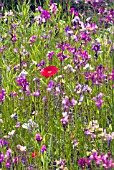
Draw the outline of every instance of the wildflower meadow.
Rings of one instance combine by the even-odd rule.
[[[18,3],[16,8],[4,9],[2,3],[0,3],[0,169],[3,170],[114,170],[114,2],[105,0],[83,0],[83,9],[79,7],[82,1],[74,0],[74,8],[67,1],[63,11],[63,4],[53,2],[46,0],[42,7],[35,4],[35,11],[30,10],[30,2],[23,1],[23,3]]]

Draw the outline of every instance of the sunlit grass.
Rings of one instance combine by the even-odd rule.
[[[113,25],[114,11],[111,6],[99,2],[93,5],[93,3],[84,3],[84,9],[83,13],[79,10],[78,12],[72,9],[68,5],[67,13],[62,11],[62,5],[51,4],[47,1],[43,7],[36,7],[35,12],[31,11],[28,4],[24,3],[21,5],[18,4],[18,10],[13,9],[9,11],[6,9],[0,17],[0,135],[0,146],[1,150],[0,155],[1,168],[15,170],[21,169],[28,170],[34,169],[45,170],[72,170],[83,169],[88,170],[101,169],[114,169],[114,163],[114,89],[114,36]],[[92,15],[88,16],[88,11],[91,6]]]

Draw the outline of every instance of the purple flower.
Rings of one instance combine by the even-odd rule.
[[[111,74],[110,74],[108,79],[114,81],[114,69],[113,69]]]
[[[41,149],[41,153],[43,154],[45,150],[46,152],[46,148],[47,149],[45,145],[43,145]]]
[[[51,61],[54,54],[54,51],[48,51],[47,56],[50,61]]]
[[[5,100],[5,94],[7,94],[4,89],[2,89],[0,95],[0,101],[2,104]]]
[[[19,161],[19,157],[17,157],[13,158],[13,162],[12,160],[13,164],[15,164]]]
[[[29,84],[27,80],[26,79],[26,71],[24,74],[24,72],[21,74],[16,78],[17,86],[21,86],[23,88],[20,90],[25,92],[28,91]]]
[[[57,8],[57,4],[55,3],[50,2],[49,9],[50,7],[50,12],[54,14],[56,14],[58,10]]]
[[[12,36],[12,41],[15,42],[18,40],[18,39],[15,34],[10,35]]]
[[[31,36],[29,41],[29,45],[32,46],[32,44],[36,41],[37,35],[32,35],[34,36]]]
[[[39,97],[40,95],[40,90],[38,90],[34,92],[33,91],[32,96]]]
[[[3,162],[4,162],[5,155],[1,152],[0,153],[0,163]]]
[[[35,10],[36,12],[40,11],[40,13],[43,9],[42,10],[41,6],[38,6]]]
[[[80,158],[82,159],[78,160],[78,164],[82,167],[80,168],[85,168],[86,165],[90,165],[90,160],[85,158]]]
[[[99,110],[104,102],[104,100],[100,99],[105,95],[101,93],[100,92],[97,96],[92,98],[92,100],[97,101],[95,103],[98,108]]]
[[[5,165],[9,170],[11,166],[10,161],[11,160],[7,160],[6,164]]]
[[[99,42],[95,44],[95,43],[92,44],[92,48],[90,48],[96,52],[100,51],[101,44]]]
[[[39,142],[43,141],[42,140],[42,136],[41,138],[40,134],[36,134],[36,138],[35,139]]]
[[[45,62],[47,61],[43,60],[38,64],[37,65],[38,70],[40,67],[45,65],[47,63]]]
[[[49,12],[46,10],[42,10],[41,13],[42,18],[48,19],[52,16],[50,16],[50,12]]]
[[[77,102],[73,97],[71,100],[71,106],[75,106],[77,103]]]
[[[65,31],[66,32],[70,30],[70,27],[68,26],[66,26]]]
[[[70,8],[70,10],[68,11],[71,15],[72,14],[75,12],[75,8]]]
[[[17,120],[18,116],[17,117],[17,113],[15,113],[10,116],[10,117],[16,120]]]
[[[67,58],[68,58],[68,56],[63,54],[63,52],[61,52],[57,54],[57,58],[58,57],[60,61],[62,61]]]
[[[5,158],[10,158],[11,156],[12,151],[9,147],[7,151],[6,150]]]
[[[0,49],[0,53],[3,53],[4,50],[8,50],[8,47],[4,46],[1,46]]]
[[[47,91],[50,92],[51,92],[55,85],[57,83],[52,80],[50,80],[48,84]]]
[[[21,127],[20,126],[20,122],[17,122],[15,126],[17,128]]]
[[[9,144],[9,142],[4,140],[4,139],[1,138],[0,141],[0,147],[3,147]]]
[[[62,114],[63,116],[61,120],[59,121],[61,121],[64,128],[66,128],[66,127],[68,123],[68,117],[69,117],[67,113],[68,112],[63,112]]]

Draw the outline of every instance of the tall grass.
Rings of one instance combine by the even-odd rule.
[[[29,3],[24,2],[22,5],[18,4],[17,10],[13,9],[9,11],[5,9],[4,14],[0,15],[0,132],[1,136],[0,143],[0,157],[1,167],[3,170],[7,169],[16,170],[20,169],[29,170],[35,169],[44,170],[76,170],[80,169],[91,170],[114,169],[114,77],[114,36],[113,23],[114,13],[113,6],[107,5],[103,2],[93,3],[84,3],[85,9],[82,13],[73,9],[70,10],[70,3],[67,10],[63,14],[62,5],[51,3],[47,0],[43,8],[36,7],[35,12],[31,11]],[[47,71],[47,66],[54,66]],[[91,16],[88,16],[91,8]]]

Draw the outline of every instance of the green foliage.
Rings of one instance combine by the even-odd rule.
[[[3,147],[1,146],[1,152],[6,155],[9,147],[12,151],[10,161],[11,166],[10,169],[21,170],[19,169],[26,170],[31,164],[42,170],[50,170],[55,169],[54,163],[56,162],[56,169],[71,170],[83,169],[78,165],[78,160],[81,158],[87,158],[96,151],[97,155],[101,153],[106,154],[109,152],[114,156],[114,138],[112,132],[114,132],[114,88],[113,79],[111,76],[114,65],[114,53],[112,48],[114,42],[113,25],[111,22],[99,24],[100,17],[94,9],[93,12],[90,23],[97,24],[97,28],[90,26],[90,28],[82,28],[79,23],[75,29],[72,22],[74,14],[63,12],[62,3],[58,5],[58,9],[55,15],[49,7],[49,0],[45,0],[44,9],[50,11],[50,17],[41,23],[38,17],[42,14],[38,11],[34,12],[30,11],[30,1],[21,3],[21,1],[18,2],[16,11],[13,5],[9,6],[9,2],[7,0],[8,7],[12,7],[12,11],[8,12],[6,7],[3,15],[0,19],[0,101],[2,98],[2,88],[4,88],[6,92],[5,96],[0,104],[0,126],[1,139],[8,140],[9,144]],[[40,71],[49,64],[55,66],[59,69],[56,74],[48,78],[41,76]],[[22,86],[16,81],[24,71],[27,72],[26,79],[28,85],[26,91],[22,90]],[[85,73],[89,73],[98,77],[102,74],[100,85],[93,83],[93,79],[87,80],[85,77]],[[83,12],[86,16],[79,12],[80,23],[84,23],[86,25],[88,16],[88,11],[84,10]],[[92,99],[96,96],[96,101],[100,93],[104,94],[103,99],[104,102],[100,108],[97,107],[97,102]],[[93,43],[98,42],[100,42],[100,51],[97,53],[98,57],[95,57],[96,53],[92,48]],[[77,103],[70,107],[68,102],[65,109],[63,100],[68,97],[70,104],[73,98]],[[99,165],[99,168],[94,161],[91,164],[91,169],[103,169],[104,164]],[[62,124],[62,119],[64,119],[63,112],[67,112],[68,116],[68,124]],[[97,68],[102,65],[105,68],[103,73],[101,72],[96,76]],[[51,51],[55,52],[52,61],[48,59],[47,54]],[[67,57],[62,61],[56,56],[61,52]],[[82,0],[76,7],[83,6],[85,10],[90,5],[84,4]],[[43,139],[40,142],[36,141],[35,136],[38,132]],[[8,157],[4,157],[5,161],[2,162],[2,168],[5,170]],[[62,50],[56,46],[62,44],[64,48],[64,42],[68,45]],[[50,90],[49,84],[51,80],[55,83],[54,87]],[[70,1],[66,2],[65,10],[70,9]],[[44,154],[40,151],[44,144],[47,148]],[[12,164],[14,157],[19,157],[19,162]],[[84,41],[85,34],[82,33],[86,33],[92,41],[88,40]],[[85,84],[86,85],[91,88],[86,91],[82,91]],[[28,121],[32,121],[31,129],[23,128],[30,124]],[[36,97],[33,94],[38,90],[40,90],[40,95]],[[46,63],[42,66],[38,67],[38,65],[44,59]],[[72,66],[73,71],[64,68],[69,65]],[[65,160],[65,166],[60,165],[60,160]],[[83,85],[75,92],[74,92],[78,84]],[[71,32],[65,32],[66,27],[69,27]],[[20,150],[17,148],[17,144],[23,146]],[[12,118],[12,114],[16,114],[17,118]],[[11,92],[18,94],[11,97]],[[16,128],[17,122],[20,122],[20,126]],[[30,156],[34,152],[36,153],[35,157]],[[85,68],[86,64],[89,64],[89,68]],[[108,136],[112,138],[110,142],[107,136]],[[26,147],[26,152],[23,151],[25,145]],[[12,130],[15,130],[14,134],[11,134]],[[87,56],[91,58],[86,61]],[[26,157],[26,162],[22,161]],[[87,164],[84,169],[88,169]],[[35,40],[33,41],[33,36],[35,36]],[[33,19],[29,18],[33,15]],[[81,97],[85,98],[81,101]],[[66,109],[68,105],[69,110]],[[31,44],[31,38],[33,42]]]

